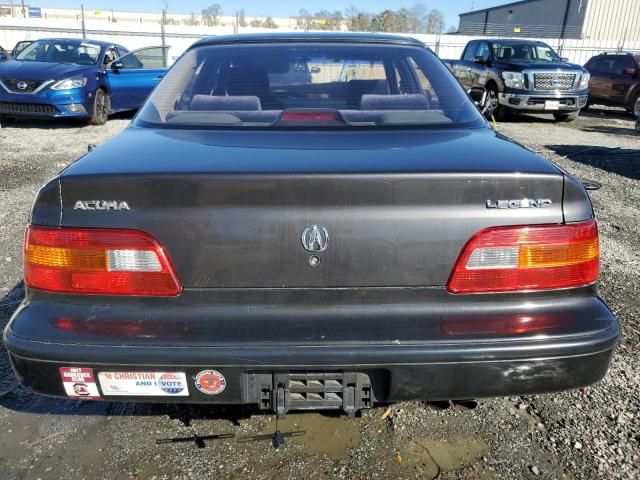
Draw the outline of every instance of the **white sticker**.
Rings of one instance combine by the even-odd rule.
[[[546,101],[545,104],[545,110],[559,110],[560,108],[560,101]]]
[[[104,396],[189,396],[185,372],[99,372],[98,375],[99,382]]]
[[[92,368],[64,367],[60,367],[59,371],[66,394],[71,398],[87,400],[99,400],[100,396],[94,376]]]

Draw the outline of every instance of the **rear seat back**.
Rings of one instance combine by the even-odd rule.
[[[200,95],[195,95],[191,102],[191,110],[196,111],[226,111],[230,112],[239,111],[262,111],[260,99],[256,96],[222,96]]]
[[[425,96],[421,94],[393,95],[378,95],[366,94],[362,96],[360,107],[363,110],[430,110],[430,105],[429,101]]]

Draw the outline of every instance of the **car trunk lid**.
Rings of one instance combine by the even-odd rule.
[[[309,132],[232,132],[226,136],[216,132],[130,129],[104,149],[99,148],[63,173],[61,180],[63,226],[140,229],[152,235],[166,247],[184,288],[321,288],[444,286],[463,245],[480,229],[500,225],[562,223],[563,174],[552,165],[490,131],[417,131],[341,132],[313,134]],[[517,204],[498,203],[517,199]],[[128,208],[117,208],[124,201]]]

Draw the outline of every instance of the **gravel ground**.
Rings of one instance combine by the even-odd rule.
[[[498,125],[499,131],[519,141],[576,176],[599,181],[604,187],[592,195],[601,230],[602,256],[601,293],[623,324],[623,338],[607,378],[591,388],[552,395],[485,400],[469,411],[463,404],[443,410],[418,403],[396,403],[383,421],[386,406],[370,410],[353,420],[338,415],[292,414],[279,424],[283,432],[305,431],[304,435],[290,437],[286,449],[274,450],[262,435],[274,431],[274,417],[242,408],[181,407],[147,404],[78,403],[41,397],[19,387],[12,374],[4,350],[0,354],[0,479],[189,478],[382,478],[496,479],[527,478],[625,479],[640,478],[640,371],[637,352],[640,345],[640,295],[637,273],[640,269],[640,152],[631,119],[619,110],[591,110],[573,124],[555,124],[544,118],[525,117]],[[22,233],[33,197],[41,183],[84,152],[88,143],[100,143],[122,130],[130,119],[121,116],[111,120],[105,127],[87,127],[71,123],[19,122],[0,128],[0,297],[0,326],[4,325],[22,297],[21,256]],[[195,441],[156,445],[156,439],[231,434],[236,438],[209,439],[200,449]]]

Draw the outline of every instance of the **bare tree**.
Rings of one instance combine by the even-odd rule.
[[[276,29],[278,28],[278,26],[275,22],[271,16],[267,16],[263,23],[262,21],[262,26],[263,28]]]
[[[208,26],[218,26],[220,23],[220,17],[222,14],[222,7],[218,4],[214,4],[201,11],[204,24]]]
[[[183,23],[188,26],[196,26],[200,25],[200,23],[197,16],[196,16],[195,12],[192,12],[189,18],[183,20]]]
[[[247,23],[245,14],[245,10],[242,7],[239,12],[239,26],[242,27],[246,27],[247,25]]]
[[[444,14],[439,10],[435,9],[430,11],[427,17],[426,32],[430,34],[442,33],[446,27]]]

